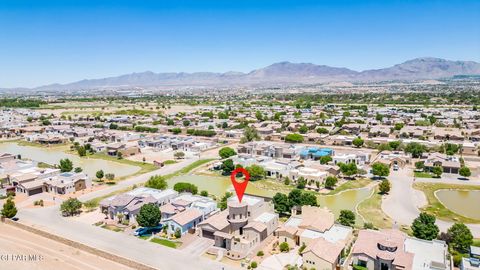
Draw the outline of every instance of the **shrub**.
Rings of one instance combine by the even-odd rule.
[[[257,252],[257,256],[260,256],[258,257],[263,256],[264,256],[264,252],[260,250],[260,251]]]
[[[281,252],[288,252],[290,250],[289,246],[287,242],[282,242],[279,246]]]

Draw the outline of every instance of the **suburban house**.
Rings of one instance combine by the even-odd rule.
[[[125,193],[112,196],[101,201],[100,206],[101,211],[107,215],[111,219],[116,219],[120,213],[129,221],[134,220],[140,209],[145,204],[152,203],[158,206],[165,205],[178,195],[178,193],[172,189],[160,190],[145,187],[141,187]]]
[[[63,195],[63,194],[67,194],[86,189],[91,187],[92,183],[90,178],[84,173],[65,172],[49,178],[43,183],[46,185],[46,191],[51,193]]]
[[[189,231],[195,229],[199,223],[200,223],[204,220],[204,216],[203,212],[196,208],[191,207],[185,210],[174,215],[169,219],[164,222],[168,232],[170,233],[174,233],[178,230],[182,235]]]
[[[373,230],[361,230],[353,247],[352,254],[352,265],[357,265],[370,270],[386,270],[409,269],[427,270],[450,269],[450,261],[448,258],[448,248],[445,242],[437,240],[430,241],[413,238],[398,230],[391,229],[377,231]]]
[[[328,148],[307,147],[306,147],[302,149],[299,154],[302,159],[312,159],[317,160],[324,156],[331,156],[335,153],[333,149],[329,148]]]
[[[304,264],[307,268],[326,269],[336,269],[340,259],[342,251],[348,248],[353,238],[353,231],[351,227],[347,227],[339,224],[335,224],[335,216],[331,211],[325,208],[310,206],[297,206],[292,208],[292,215],[283,225],[276,230],[275,235],[279,242],[286,242],[291,246],[299,246],[306,245],[306,248],[302,254],[304,257]]]
[[[113,156],[117,156],[119,152],[120,153],[124,156],[130,156],[141,153],[140,152],[140,148],[136,145],[131,145],[133,144],[128,145],[124,143],[111,143],[106,146],[106,150],[108,155]]]
[[[227,202],[227,209],[210,217],[198,225],[200,236],[215,240],[215,247],[227,250],[226,256],[233,259],[242,259],[252,250],[276,230],[278,223],[278,216],[273,209],[273,204],[260,197],[245,195],[240,203],[236,196],[230,197]]]
[[[340,257],[344,246],[339,244],[333,243],[328,241],[323,238],[316,238],[307,246],[305,250],[301,253],[303,258],[303,262],[302,266],[308,269],[313,269],[334,270],[338,269],[337,266],[340,262]]]
[[[458,158],[454,156],[449,156],[445,154],[439,153],[431,153],[427,158],[424,163],[426,171],[427,170],[432,170],[434,166],[435,167],[438,166],[442,167],[444,173],[447,173],[458,174],[461,167],[461,164]]]
[[[265,142],[259,141],[261,142],[250,142],[243,144],[239,144],[236,151],[240,154],[247,154],[253,156],[264,156],[274,158],[282,158],[289,159],[294,158],[298,151],[298,147],[294,145],[282,144],[269,142]]]

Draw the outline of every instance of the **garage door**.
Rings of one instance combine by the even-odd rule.
[[[43,192],[43,188],[41,187],[34,189],[28,191],[29,196],[41,193]]]
[[[213,239],[214,239],[214,233],[212,231],[204,230],[206,229],[202,230],[202,236],[206,238]]]

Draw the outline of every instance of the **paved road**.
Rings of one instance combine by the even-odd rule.
[[[146,264],[155,268],[168,270],[197,269],[213,270],[230,269],[235,269],[235,268],[198,256],[193,256],[184,252],[157,244],[148,242],[126,234],[115,232],[67,218],[59,216],[59,205],[51,207],[36,209],[24,209],[17,214],[21,222],[32,226],[81,243],[115,254]]]
[[[157,244],[148,242],[126,234],[111,231],[68,218],[62,217],[59,213],[59,204],[49,207],[33,209],[22,209],[16,216],[20,218],[20,222],[90,246],[134,260],[159,269],[165,270],[172,269],[178,270],[189,269],[222,270],[237,269],[237,268],[204,258],[196,254],[194,255]],[[156,174],[165,175],[176,171],[192,163],[200,158],[204,159],[214,157],[218,150],[213,149],[204,153],[199,157],[182,161],[178,163],[166,166],[158,170],[128,179],[108,188],[83,195],[79,199],[83,201],[108,194],[114,191],[147,181],[149,177]]]
[[[392,185],[392,188],[390,192],[382,202],[382,210],[397,223],[410,226],[415,218],[419,215],[420,212],[418,208],[426,203],[425,195],[420,191],[413,188],[413,174],[410,168],[406,168],[398,171],[393,171],[389,177]],[[464,181],[452,179],[438,180],[440,179],[417,179],[414,181],[421,182],[436,182],[441,181],[446,183],[465,184],[480,184],[479,181]],[[437,219],[436,223],[441,231],[447,231],[454,223]],[[466,224],[470,229],[475,238],[480,238],[480,224]]]

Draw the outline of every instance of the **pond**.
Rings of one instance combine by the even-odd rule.
[[[454,212],[466,217],[472,218],[480,220],[480,190],[439,190],[435,192],[435,194],[440,202],[447,208]]]
[[[60,159],[69,158],[73,163],[74,167],[81,167],[87,175],[93,178],[98,170],[104,170],[105,173],[114,173],[116,177],[120,177],[133,174],[141,169],[140,167],[100,159],[86,158],[80,158],[79,156],[65,152],[69,148],[66,146],[61,146],[49,148],[45,147],[25,146],[20,145],[14,142],[5,142],[0,144],[0,153],[5,152],[10,153],[15,155],[19,155],[23,158],[46,163],[53,165],[58,164]]]
[[[174,184],[180,182],[186,182],[194,184],[198,187],[198,191],[207,190],[211,194],[219,198],[227,191],[233,192],[234,190],[230,180],[228,177],[213,176],[189,174],[190,175],[181,175],[168,180],[169,187],[173,188]],[[357,204],[367,198],[371,192],[371,188],[364,188],[360,189],[349,190],[333,195],[325,195],[319,196],[319,203],[321,207],[327,206],[337,217],[341,210],[346,209],[354,211]],[[261,188],[250,183],[247,187],[246,193],[249,194],[268,197],[273,197],[278,191],[276,190]]]

